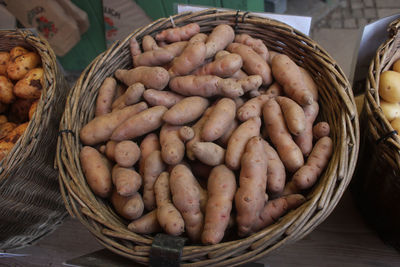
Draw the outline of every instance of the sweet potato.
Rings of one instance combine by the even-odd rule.
[[[216,141],[217,143],[218,144],[226,148],[227,145],[230,138],[232,134],[236,129],[239,125],[238,121],[236,119],[232,121],[232,122],[229,126],[229,127],[220,138]]]
[[[277,82],[282,85],[286,96],[287,96],[296,101],[299,105],[304,106],[312,104],[314,100],[313,95],[308,87],[307,87],[302,74],[299,68],[294,61],[290,59],[287,55],[279,54],[274,57],[271,64],[272,72]]]
[[[217,102],[209,116],[202,130],[201,135],[202,140],[207,141],[213,141],[221,137],[227,130],[235,119],[236,111],[236,107],[235,102],[231,99],[227,98],[223,98]]]
[[[278,96],[277,95],[276,100],[280,106],[288,129],[293,135],[297,136],[304,132],[306,127],[306,118],[303,110],[301,106],[291,99],[283,96]]]
[[[234,173],[224,165],[219,165],[211,171],[207,186],[209,198],[206,207],[204,225],[204,229],[201,238],[203,244],[214,244],[219,243],[222,239],[229,222],[231,210],[232,210],[232,203],[236,190],[236,179]]]
[[[179,136],[179,132],[180,126],[174,126],[166,123],[162,127],[160,133],[161,155],[164,162],[169,165],[175,165],[181,162],[185,154],[185,146],[183,142]]]
[[[183,99],[173,106],[164,114],[162,119],[166,122],[173,125],[182,125],[193,121],[199,118],[204,112],[210,104],[208,99],[201,97],[197,96],[188,97]]]
[[[282,161],[286,168],[290,172],[294,172],[300,168],[304,164],[304,160],[303,155],[300,149],[297,145],[293,140],[288,130],[280,107],[276,100],[272,98],[264,105],[263,109],[263,113],[264,121],[267,133],[272,142],[276,148],[279,155]]]
[[[310,105],[306,106],[303,108],[306,120],[306,127],[303,133],[299,135],[294,137],[294,140],[300,149],[302,151],[303,155],[308,156],[312,149],[312,145],[313,137],[312,130],[313,124],[318,114],[319,110],[319,106],[317,102],[314,102]]]
[[[181,235],[184,230],[185,224],[181,214],[173,204],[171,200],[170,186],[169,184],[170,178],[168,172],[162,172],[158,177],[154,185],[154,189],[157,206],[157,217],[159,222],[161,226],[167,234],[175,236]]]
[[[82,168],[84,174],[86,178],[87,182],[89,186],[96,195],[105,198],[111,195],[112,190],[112,186],[111,167],[109,163],[105,157],[100,153],[96,149],[89,146],[84,146],[81,150],[79,155]]]
[[[199,42],[205,43],[207,41],[208,37],[209,36],[203,33],[198,33],[196,34],[192,37],[190,39],[188,43],[191,44],[193,44]]]
[[[110,113],[112,109],[112,104],[116,91],[116,80],[112,77],[107,77],[103,82],[100,88],[99,89],[97,99],[96,98],[95,116],[99,116],[105,114]]]
[[[256,220],[252,228],[252,232],[256,232],[276,222],[278,219],[289,211],[295,209],[305,202],[305,197],[300,194],[292,194],[268,201],[267,203]]]
[[[170,185],[173,202],[175,206],[180,212],[184,220],[185,224],[186,231],[189,237],[192,241],[196,241],[200,240],[201,234],[203,227],[203,214],[200,209],[200,193],[199,188],[200,186],[195,178],[189,168],[182,164],[177,164],[172,170],[170,176]]]
[[[154,191],[154,184],[159,175],[164,171],[166,167],[162,159],[161,152],[157,150],[151,153],[145,160],[144,166],[143,185],[143,199],[145,207],[148,211],[152,210],[156,208],[155,196]]]
[[[182,95],[189,96],[197,96],[210,97],[219,95],[234,98],[238,97],[244,94],[243,89],[241,83],[234,79],[223,79],[217,76],[211,75],[196,76],[192,75],[188,75],[186,76],[181,76],[171,79],[169,86],[171,90]]]
[[[7,67],[10,60],[10,55],[9,53],[4,51],[5,52],[0,52],[0,75],[7,75]]]
[[[247,34],[239,34],[235,36],[235,40],[233,40],[237,43],[241,43],[246,45],[250,47],[258,54],[262,57],[264,61],[268,61],[267,60],[269,57],[269,53],[267,48],[263,42],[262,40],[254,38]]]
[[[118,142],[115,146],[114,157],[116,162],[119,166],[129,168],[127,167],[132,167],[138,160],[140,156],[140,149],[138,145],[134,142],[130,140],[123,140],[125,141]]]
[[[0,102],[1,102],[5,104],[9,104],[15,101],[16,98],[13,92],[13,88],[14,86],[12,82],[5,76],[0,75]]]
[[[196,23],[191,23],[180,27],[170,28],[162,31],[162,32],[157,34],[155,38],[158,41],[165,41],[170,43],[173,42],[183,41],[188,40],[193,36],[198,33],[199,33],[200,29],[199,25]]]
[[[131,196],[137,192],[140,188],[142,184],[142,177],[132,168],[125,168],[118,165],[115,165],[112,170],[112,180],[116,190],[119,195],[127,197],[127,196]]]
[[[241,159],[241,168],[239,182],[239,187],[235,195],[235,202],[237,214],[238,232],[239,236],[245,236],[251,233],[252,226],[263,208],[265,203],[265,196],[267,181],[267,159],[262,140],[259,136],[255,136],[250,139],[246,145],[245,152]]]
[[[111,106],[112,110],[121,109],[127,106],[135,104],[139,102],[145,90],[144,85],[140,83],[134,83],[128,87],[124,93],[113,101]]]
[[[191,127],[187,126],[182,126],[184,127],[180,127],[179,132],[178,130],[179,138],[184,142],[190,141],[193,138],[195,134],[193,129]]]
[[[154,233],[161,232],[162,229],[159,223],[157,218],[157,214],[156,210],[153,210],[137,219],[133,221],[128,225],[128,229],[133,232],[135,233],[142,234],[150,234]]]
[[[248,76],[245,72],[240,69],[239,68],[236,72],[231,75],[231,78],[240,79],[246,78]],[[215,55],[214,59],[217,60],[221,59],[226,56],[231,54],[231,53],[225,50],[218,51]],[[243,64],[243,61],[242,62]]]
[[[330,131],[330,127],[328,123],[326,122],[319,122],[313,126],[312,133],[313,131],[313,136],[314,140],[318,140],[323,137],[325,136],[329,136]]]
[[[104,153],[109,160],[114,161],[115,161],[115,149],[116,145],[118,142],[110,140],[106,144]]]
[[[16,46],[12,48],[9,53],[10,55],[10,60],[14,60],[19,56],[29,53],[30,51],[23,47],[19,46]]]
[[[285,167],[278,154],[274,148],[270,146],[268,142],[264,140],[263,143],[265,152],[267,156],[267,178],[268,176],[267,185],[267,192],[273,197],[280,195],[283,191],[285,184],[286,176]]]
[[[237,118],[242,121],[245,121],[251,118],[256,117],[260,117],[261,115],[263,105],[268,102],[271,98],[271,96],[269,95],[263,94],[259,96],[251,99],[246,102],[238,109],[237,114]]]
[[[217,52],[226,48],[229,44],[233,42],[235,35],[234,31],[231,26],[230,26],[226,24],[220,24],[212,30],[206,42],[206,47],[207,51],[206,58],[210,58],[214,56]]]
[[[168,84],[169,80],[169,74],[164,68],[160,67],[155,67],[141,66],[129,70],[121,69],[116,70],[115,75],[116,78],[121,81],[128,86],[138,82],[142,83],[146,88],[149,88],[161,90],[165,88]]]
[[[233,132],[229,140],[227,147],[225,160],[226,164],[230,169],[234,170],[238,170],[240,166],[240,162],[246,146],[247,142],[253,137],[259,135],[260,131],[261,123],[261,119],[258,117],[254,117],[239,125],[237,129]]]
[[[243,62],[240,56],[236,54],[229,54],[221,58],[215,60],[209,63],[204,65],[193,72],[192,74],[197,75],[214,75],[218,76],[222,78],[227,78],[231,76],[239,70],[242,66]]]
[[[114,190],[112,193],[111,198],[111,202],[117,213],[126,219],[130,220],[134,220],[138,218],[143,214],[144,208],[143,201],[141,196],[139,193],[135,193],[134,195],[126,197],[120,195]]]
[[[139,172],[143,177],[144,169],[144,164],[145,160],[153,151],[157,150],[161,150],[161,149],[158,136],[154,133],[150,133],[144,138],[140,144],[141,155],[139,161]]]
[[[164,106],[168,108],[172,107],[173,106],[185,97],[170,91],[161,91],[153,89],[148,89],[143,93],[143,97],[150,106]]]
[[[269,66],[265,60],[252,49],[249,46],[237,43],[233,43],[228,46],[227,51],[238,54],[242,57],[243,63],[243,68],[246,73],[250,75],[260,75],[262,78],[263,85],[268,85],[272,83],[272,79],[271,70]]]
[[[203,127],[211,112],[213,108],[214,107],[209,107],[204,113],[202,117],[192,126],[192,128],[194,132],[194,136],[191,140],[186,143],[186,153],[187,157],[191,160],[194,160],[195,158],[193,151],[193,145],[201,140],[201,132]]]
[[[175,57],[179,57],[182,53],[188,44],[188,42],[186,41],[182,41],[178,42],[172,43],[162,48],[172,54]]]
[[[313,100],[315,101],[318,101],[319,96],[318,95],[318,87],[314,81],[310,73],[305,69],[299,66],[299,68],[303,76],[303,79],[306,86],[313,96]]]
[[[157,44],[155,40],[152,36],[148,35],[145,35],[142,40],[142,45],[144,53],[145,52],[160,49],[160,48]]]
[[[5,122],[0,125],[0,139],[2,139],[4,138],[10,133],[17,127],[17,124],[10,122]]]
[[[143,66],[159,66],[168,63],[174,59],[174,55],[170,52],[164,49],[159,49],[155,50],[151,50],[140,54],[135,56],[133,56],[133,63],[134,67]]]
[[[188,74],[199,67],[204,63],[206,54],[206,45],[202,42],[198,42],[194,43],[189,43],[179,57],[176,57],[172,63],[172,65],[168,72],[171,78],[177,76],[184,75]]]
[[[134,115],[130,118],[125,121],[116,128],[113,132],[111,136],[111,140],[119,141],[123,140],[132,139],[148,133],[159,128],[162,124],[162,118],[164,114],[167,110],[167,108],[163,106],[155,106]]]
[[[14,94],[15,95],[20,98],[29,99],[38,99],[41,95],[43,87],[44,89],[44,84],[43,69],[41,68],[33,68],[27,72],[25,76],[16,83],[13,90]]]
[[[132,106],[128,106],[120,110],[99,116],[90,121],[81,129],[80,134],[80,138],[82,142],[87,145],[95,145],[102,142],[109,140],[114,130],[121,124],[129,118],[142,111],[147,108],[147,104],[145,102],[141,102]]]
[[[210,166],[216,166],[224,163],[225,155],[225,149],[224,149],[218,145],[212,142],[198,142],[193,145],[192,150],[196,159]]]
[[[142,52],[140,48],[140,46],[136,39],[137,38],[132,37],[129,42],[130,53],[131,53],[132,58],[137,55],[141,54]]]
[[[7,75],[10,79],[15,80],[19,80],[23,78],[28,72],[30,70],[37,67],[40,63],[40,57],[37,53],[33,52],[28,52],[28,53],[21,55],[10,61],[7,67]]]

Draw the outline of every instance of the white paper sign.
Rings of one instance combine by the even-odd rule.
[[[285,23],[292,27],[308,36],[310,31],[311,23],[312,18],[304,16],[284,15],[271,13],[266,13],[252,12],[250,13],[258,16],[277,20]],[[199,6],[187,5],[181,4],[177,4],[177,13],[181,13],[191,11],[189,12],[194,12],[199,11],[210,8],[214,8],[215,7]],[[232,11],[232,9],[221,8],[217,8],[217,10],[222,11]]]

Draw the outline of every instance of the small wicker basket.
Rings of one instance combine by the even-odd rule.
[[[362,135],[360,156],[354,180],[351,187],[357,201],[361,210],[368,220],[375,228],[384,240],[398,249],[400,249],[400,142],[400,136],[396,133],[380,108],[379,89],[379,82],[380,74],[390,68],[394,61],[400,58],[400,35],[399,30],[400,24],[400,20],[395,20],[390,25],[388,29],[389,33],[389,37],[378,49],[370,65],[366,85],[364,106],[360,118],[360,122],[363,135]]]
[[[297,209],[289,213],[274,224],[255,234],[246,238],[227,241],[214,245],[187,245],[182,249],[181,266],[233,266],[256,260],[267,255],[274,250],[303,237],[309,233],[330,214],[338,202],[351,179],[358,155],[359,137],[358,119],[351,86],[340,68],[332,58],[317,44],[308,37],[285,24],[272,20],[258,17],[246,12],[220,12],[214,9],[209,9],[204,11],[177,15],[171,18],[177,27],[194,22],[199,24],[202,32],[208,33],[216,26],[223,23],[231,25],[237,33],[246,33],[263,40],[270,49],[287,54],[299,64],[311,72],[319,86],[321,113],[322,118],[331,124],[334,152],[326,171],[312,191],[308,194],[306,203]],[[170,18],[158,20],[134,32],[124,40],[115,44],[91,63],[81,76],[70,93],[60,127],[66,132],[59,137],[56,160],[60,170],[61,189],[67,208],[72,215],[78,218],[105,247],[118,254],[140,263],[149,264],[150,252],[154,236],[136,234],[128,230],[126,222],[113,212],[108,202],[94,195],[85,180],[79,160],[79,152],[82,146],[79,137],[79,131],[94,115],[94,107],[99,87],[105,78],[113,75],[116,69],[132,67],[129,49],[129,39],[134,36],[140,42],[145,34],[154,35],[166,28],[172,27],[172,22]]]
[[[0,34],[0,51],[8,51],[15,46],[19,45],[38,52],[41,57],[44,74],[45,85],[36,111],[25,132],[8,155],[0,164],[0,249],[20,248],[31,244],[56,228],[66,214],[65,208],[59,190],[57,172],[54,167],[54,159],[59,123],[68,90],[64,79],[56,63],[56,57],[46,40],[38,36],[34,32],[27,30],[2,30]]]

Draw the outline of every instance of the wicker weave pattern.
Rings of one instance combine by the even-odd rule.
[[[233,266],[256,260],[285,245],[301,238],[309,233],[330,214],[346,188],[351,178],[357,158],[359,142],[359,128],[352,90],[343,72],[333,59],[319,46],[306,36],[283,23],[238,12],[221,12],[212,9],[200,12],[180,14],[173,17],[175,24],[179,26],[196,21],[201,27],[201,31],[207,33],[214,27],[222,23],[226,23],[234,27],[237,33],[247,33],[264,41],[270,49],[287,54],[299,64],[311,72],[320,88],[321,115],[331,126],[334,143],[334,153],[327,170],[318,183],[308,195],[308,201],[296,210],[292,211],[273,225],[247,238],[228,240],[219,244],[207,246],[185,245],[182,257],[182,266]],[[154,36],[157,32],[172,26],[170,19],[159,19],[153,23],[134,32],[124,40],[115,44],[95,60],[83,73],[69,95],[60,128],[73,131],[60,136],[57,148],[57,162],[60,171],[61,189],[67,207],[72,216],[76,216],[95,236],[101,244],[116,253],[141,263],[148,263],[152,237],[147,235],[138,235],[127,230],[125,222],[113,212],[108,202],[94,196],[87,184],[83,175],[78,156],[81,146],[79,139],[79,130],[93,117],[95,101],[100,85],[105,78],[112,75],[116,69],[132,67],[128,44],[131,37],[135,36],[139,42],[146,33]]]
[[[35,114],[26,130],[7,157],[1,162],[0,171],[0,249],[7,249],[21,247],[28,245],[55,229],[66,213],[59,191],[57,177],[57,172],[54,168],[54,157],[56,149],[56,143],[60,117],[62,113],[67,93],[68,93],[65,81],[55,61],[56,57],[47,42],[43,39],[26,30],[16,30],[12,31],[0,31],[0,51],[8,51],[17,44],[35,50],[40,54],[44,71],[45,86]]]

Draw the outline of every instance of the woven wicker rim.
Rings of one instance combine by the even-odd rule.
[[[394,134],[394,130],[387,118],[385,116],[380,106],[379,87],[380,74],[384,71],[389,69],[395,59],[400,58],[396,53],[400,53],[400,35],[399,31],[400,23],[400,19],[397,19],[390,24],[388,30],[390,36],[378,49],[373,60],[371,62],[366,83],[365,99],[364,103],[362,116],[366,116],[369,133],[372,135],[373,139],[380,147],[384,159],[388,161],[391,166],[396,169],[400,169],[400,138],[398,134]]]
[[[212,28],[221,23],[226,23],[235,27],[237,33],[247,33],[264,41],[269,48],[287,54],[299,64],[311,72],[320,88],[321,117],[330,124],[334,143],[334,152],[327,169],[311,192],[307,196],[307,201],[299,208],[290,212],[276,223],[249,237],[208,246],[196,245],[184,246],[181,266],[233,266],[256,260],[285,245],[301,238],[309,233],[330,214],[338,202],[351,179],[356,163],[359,146],[359,125],[351,86],[341,69],[326,51],[308,37],[287,25],[271,19],[261,18],[244,12],[219,12],[213,8],[199,12],[178,14],[172,18],[177,26],[196,21],[201,27],[201,32],[210,32]],[[83,175],[78,156],[81,146],[79,138],[79,130],[94,116],[94,104],[100,84],[108,76],[112,75],[117,68],[132,67],[128,46],[129,40],[133,35],[140,43],[143,36],[147,34],[154,35],[158,32],[171,26],[171,19],[163,18],[135,31],[120,43],[116,43],[105,52],[97,57],[84,71],[69,95],[60,127],[72,132],[63,134],[59,138],[56,161],[59,168],[61,189],[67,208],[71,214],[79,219],[98,240],[102,244],[113,252],[141,263],[148,264],[152,240],[152,236],[135,234],[126,229],[126,225],[113,211],[107,202],[94,196],[87,184]]]

